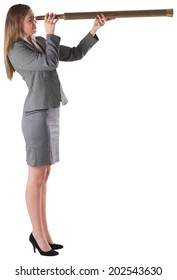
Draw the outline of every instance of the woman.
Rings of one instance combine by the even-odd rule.
[[[55,14],[45,14],[44,23],[46,34],[46,39],[39,37],[34,37],[36,30],[36,21],[33,12],[29,6],[22,4],[11,6],[7,14],[5,25],[4,56],[7,77],[11,80],[15,71],[19,73],[25,81],[29,90],[24,105],[22,121],[22,129],[26,144],[26,158],[29,169],[29,173],[26,190],[26,203],[32,225],[32,232],[29,239],[33,246],[34,250],[37,249],[41,255],[50,256],[54,256],[58,254],[57,249],[62,249],[62,245],[53,243],[47,224],[46,213],[46,185],[48,177],[50,173],[51,165],[59,161],[59,112],[60,102],[66,105],[67,99],[62,90],[56,69],[57,69],[59,61],[72,61],[81,59],[98,40],[96,32],[106,21],[105,15],[98,15],[94,22],[92,29],[81,41],[78,46],[72,48],[60,45],[60,37],[54,34],[55,26],[58,21],[55,17]]]

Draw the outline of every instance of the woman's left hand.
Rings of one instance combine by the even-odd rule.
[[[92,32],[90,33],[94,36],[99,28],[105,25],[106,21],[111,19],[107,19],[104,14],[99,15],[99,13],[95,19],[94,24],[90,32]]]

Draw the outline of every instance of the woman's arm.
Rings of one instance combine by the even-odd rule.
[[[98,38],[96,35],[94,36],[89,32],[80,42],[76,47],[70,47],[61,45],[60,47],[59,56],[59,60],[62,61],[74,61],[82,59],[85,55],[92,47],[98,40]]]
[[[72,48],[64,46],[61,46],[60,48],[59,59],[62,61],[73,61],[81,59],[90,49],[98,40],[98,38],[96,34],[97,30],[104,25],[106,21],[106,17],[102,14],[101,15],[97,15],[92,28],[90,32],[82,39],[78,45],[78,46]]]

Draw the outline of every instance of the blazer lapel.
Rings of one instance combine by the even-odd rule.
[[[44,45],[43,47],[43,45],[40,41],[39,43],[39,40],[36,40],[36,42],[42,50],[44,54],[46,52],[45,49],[46,49]]]
[[[36,37],[36,42],[42,50],[45,54],[46,52],[46,44],[44,40],[40,40],[40,37]]]
[[[21,41],[26,45],[26,46],[34,51],[34,50],[40,52],[40,53],[44,53],[45,52],[42,46],[41,47],[41,43],[40,45],[37,40],[37,43],[41,49],[41,50],[34,45],[33,45],[29,43],[24,40]]]

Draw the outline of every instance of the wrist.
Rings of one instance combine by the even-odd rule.
[[[90,32],[94,37],[95,35],[97,30],[94,28],[92,28]]]
[[[54,34],[54,30],[46,29],[46,35],[50,34]]]

